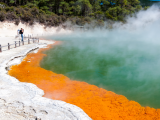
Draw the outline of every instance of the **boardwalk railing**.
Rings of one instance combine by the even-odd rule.
[[[24,39],[27,39],[27,40],[23,40],[23,41],[14,41],[14,43],[13,44],[8,43],[7,45],[3,46],[0,44],[0,52],[5,51],[5,50],[9,50],[13,48],[19,47],[23,45],[26,45],[26,44],[31,44],[31,43],[39,43],[39,38],[36,38],[36,37],[31,37],[32,36],[24,37]],[[28,38],[28,39],[27,38]],[[5,49],[4,48],[5,48]]]

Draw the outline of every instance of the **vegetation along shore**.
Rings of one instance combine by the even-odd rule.
[[[74,25],[78,25],[80,26],[93,23],[94,20],[94,26],[103,26],[105,21],[111,20],[112,21],[120,21],[125,22],[125,20],[126,16],[130,15],[131,16],[136,12],[143,9],[148,9],[145,5],[142,9],[142,7],[139,0],[0,0],[0,21],[10,21],[15,22],[16,26],[17,25],[21,22],[26,23],[30,25],[32,25],[36,22],[40,23],[46,26],[58,26],[63,24],[64,22],[69,21]]]

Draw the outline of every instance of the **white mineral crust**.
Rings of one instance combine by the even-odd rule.
[[[15,78],[8,75],[7,73],[10,66],[20,63],[26,55],[28,53],[35,50],[39,48],[45,47],[49,44],[53,44],[55,42],[44,40],[40,40],[40,43],[36,43],[22,46],[20,47],[14,48],[10,50],[1,52],[0,55],[0,120],[92,120],[89,117],[83,110],[76,106],[62,101],[54,100],[42,97],[44,94],[43,90],[39,89],[36,85],[29,83],[24,83],[20,82]],[[1,39],[0,42],[1,44]]]

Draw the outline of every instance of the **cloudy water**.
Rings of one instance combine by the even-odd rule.
[[[65,34],[55,34],[46,38],[63,41],[63,44],[55,46],[51,49],[45,52],[47,55],[41,62],[41,67],[59,74],[63,74],[67,76],[73,80],[84,81],[90,84],[92,84],[110,91],[126,96],[129,100],[133,100],[138,102],[144,106],[148,106],[156,108],[160,108],[160,32],[160,13],[159,8],[154,6],[148,10],[139,12],[135,18],[128,18],[126,24],[116,23],[112,30],[100,29],[89,31],[76,31],[71,33]]]

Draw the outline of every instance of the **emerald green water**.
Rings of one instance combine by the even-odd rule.
[[[50,70],[56,73],[63,74],[67,76],[73,80],[84,81],[86,82],[116,93],[126,96],[129,100],[133,100],[138,102],[144,106],[148,106],[156,108],[160,108],[160,49],[160,45],[156,44],[147,43],[142,41],[138,41],[134,40],[134,41],[121,40],[121,42],[112,40],[106,37],[102,37],[99,39],[94,37],[94,39],[89,38],[73,40],[67,40],[70,39],[77,39],[75,38],[62,38],[64,44],[56,46],[55,47],[45,52],[48,55],[41,62],[41,67],[46,68],[44,69]]]

